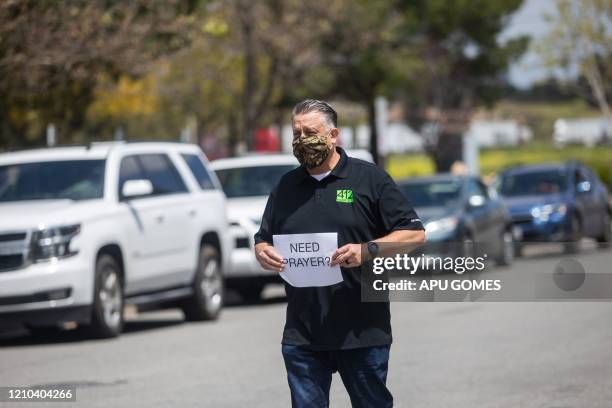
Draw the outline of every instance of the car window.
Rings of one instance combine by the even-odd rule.
[[[507,197],[511,196],[536,195],[557,194],[566,190],[567,186],[568,172],[563,169],[552,169],[550,170],[538,170],[516,173],[507,173],[502,175],[499,189],[501,194]]]
[[[574,184],[574,188],[578,191],[588,191],[592,189],[593,180],[592,175],[589,171],[582,167],[578,167],[575,171]]]
[[[598,175],[595,173],[590,169],[586,167],[583,167],[582,170],[590,182],[594,182],[598,181]]]
[[[485,199],[490,199],[491,197],[491,195],[488,187],[483,183],[479,180],[475,180],[476,183],[481,195],[485,197]]]
[[[51,199],[60,199],[81,200],[102,198],[103,192],[106,160],[66,160],[64,161],[56,161],[25,163],[19,163],[0,166],[0,202]]]
[[[181,154],[182,158],[183,158],[190,169],[195,178],[198,182],[200,186],[203,190],[208,190],[215,189],[215,186],[210,175],[204,165],[201,159],[198,155],[194,154]]]
[[[144,173],[144,178],[149,180],[153,186],[153,195],[160,195],[187,192],[188,190],[179,173],[166,154],[139,154],[137,158],[141,166]]]
[[[581,168],[577,168],[575,171],[575,184],[578,184],[587,181],[589,181],[589,178],[586,171]]]
[[[274,165],[232,168],[216,170],[216,173],[228,198],[255,196],[268,196],[283,175],[298,166],[296,165],[289,165],[283,164],[281,165]]]
[[[137,180],[146,179],[145,175],[139,162],[136,156],[126,156],[121,161],[119,173],[119,191],[118,193],[119,197],[122,197],[122,189],[125,182],[131,180]]]
[[[400,190],[407,198],[414,207],[425,207],[452,206],[456,205],[460,198],[461,185],[460,181],[445,181],[417,182],[413,182],[403,183],[399,185]]]
[[[478,181],[473,179],[469,179],[467,182],[466,189],[466,194],[468,198],[474,196],[474,195],[481,196],[482,196],[486,199],[490,198],[489,197],[487,189]]]

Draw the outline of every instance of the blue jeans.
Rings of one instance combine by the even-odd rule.
[[[393,398],[386,386],[390,345],[343,350],[327,351],[313,351],[300,346],[282,345],[282,352],[287,372],[293,408],[303,408],[307,407],[318,408],[329,407],[329,394],[333,372],[338,371],[350,397],[352,408],[385,408],[393,406]]]

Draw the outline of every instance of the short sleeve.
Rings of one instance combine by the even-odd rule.
[[[396,230],[424,230],[422,222],[408,200],[388,174],[385,173],[381,180],[381,185],[379,192],[378,206],[381,219],[385,230],[387,234]]]
[[[255,245],[264,242],[271,244],[273,243],[273,233],[272,229],[273,223],[274,203],[276,195],[277,186],[272,191],[268,198],[264,212],[261,222],[260,228],[254,236]]]

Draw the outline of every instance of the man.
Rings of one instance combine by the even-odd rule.
[[[269,197],[259,231],[255,234],[256,256],[263,268],[283,272],[283,258],[273,246],[273,235],[337,232],[338,248],[331,257],[331,266],[340,265],[343,282],[323,287],[293,287],[286,283],[288,304],[282,342],[282,350],[288,377],[293,407],[328,407],[332,373],[338,371],[349,394],[353,407],[392,407],[393,400],[386,383],[390,345],[392,341],[389,302],[361,302],[360,266],[364,260],[361,251],[361,244],[367,244],[369,258],[377,255],[379,242],[419,243],[424,241],[424,229],[416,214],[390,177],[376,165],[348,157],[343,149],[336,146],[339,134],[336,112],[328,103],[316,100],[306,100],[297,104],[292,112],[293,150],[301,165],[283,176]]]

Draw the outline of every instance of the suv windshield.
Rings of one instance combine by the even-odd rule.
[[[51,199],[63,199],[80,200],[101,198],[103,194],[105,160],[71,160],[69,161],[57,161],[13,164],[0,166],[0,202]]]
[[[223,187],[225,193],[228,198],[244,197],[251,196],[262,196],[269,195],[274,187],[283,175],[298,166],[297,165],[276,165],[247,167],[220,169],[215,171]]]
[[[538,195],[542,195],[558,193],[565,191],[567,184],[567,173],[562,169],[556,170],[534,171],[515,174],[506,174],[501,177],[500,189],[500,193],[505,196]]]
[[[461,183],[458,181],[435,181],[433,182],[424,182],[400,184],[398,188],[403,192],[414,207],[450,206],[451,206],[460,199]]]

